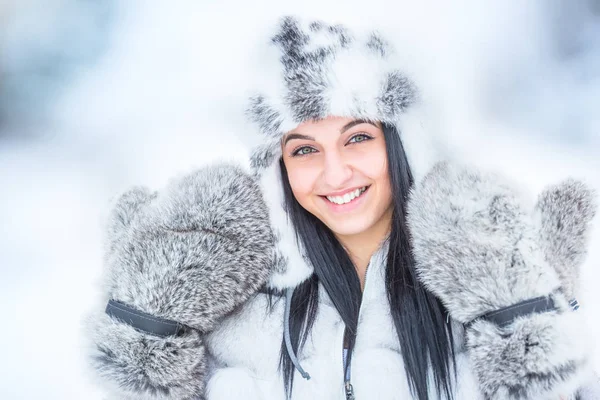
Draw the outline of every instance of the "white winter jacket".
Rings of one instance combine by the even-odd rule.
[[[268,304],[267,294],[259,293],[237,313],[226,320],[210,335],[207,342],[210,356],[214,358],[215,369],[207,384],[207,400],[243,399],[254,400],[283,400],[285,396],[282,376],[278,368],[284,328],[285,297],[281,297],[270,311]],[[403,364],[401,349],[391,316],[385,289],[385,260],[387,252],[387,241],[373,256],[368,266],[359,317],[355,348],[351,362],[351,381],[356,399],[404,400],[412,398]],[[345,326],[322,286],[320,286],[318,314],[308,340],[298,356],[301,366],[311,377],[307,381],[296,371],[292,394],[293,400],[326,399],[346,399],[343,369],[343,338]],[[467,359],[461,347],[462,336],[459,331],[456,347],[458,376],[454,399],[469,399],[476,400],[482,398]],[[432,399],[442,398],[431,387],[430,394]]]

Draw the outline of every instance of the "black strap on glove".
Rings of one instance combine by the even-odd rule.
[[[177,336],[183,333],[186,329],[185,325],[178,322],[156,317],[142,311],[137,310],[121,302],[114,300],[109,300],[105,311],[108,315],[125,323],[140,331],[160,337]]]
[[[468,327],[478,320],[485,320],[494,323],[500,327],[504,327],[512,323],[517,317],[535,313],[540,313],[558,310],[552,297],[543,296],[523,301],[519,303],[493,311],[480,316],[464,325]]]

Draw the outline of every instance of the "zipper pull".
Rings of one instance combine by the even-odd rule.
[[[346,400],[355,400],[355,398],[352,383],[351,385],[350,381],[346,381],[345,384],[345,386]]]

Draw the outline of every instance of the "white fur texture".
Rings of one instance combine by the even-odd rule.
[[[277,240],[277,248],[278,254],[276,258],[279,260],[278,267],[272,273],[269,282],[269,286],[276,289],[283,289],[296,286],[312,275],[313,271],[312,266],[302,257],[300,245],[296,239],[295,231],[289,219],[285,210],[283,191],[281,181],[281,175],[278,162],[274,162],[271,166],[266,169],[262,174],[259,181],[269,212],[270,221]]]

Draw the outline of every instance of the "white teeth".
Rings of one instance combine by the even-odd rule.
[[[328,200],[334,203],[339,205],[348,203],[354,199],[355,198],[361,195],[365,191],[367,187],[362,187],[364,188],[356,189],[355,191],[347,193],[343,196],[326,196]]]

